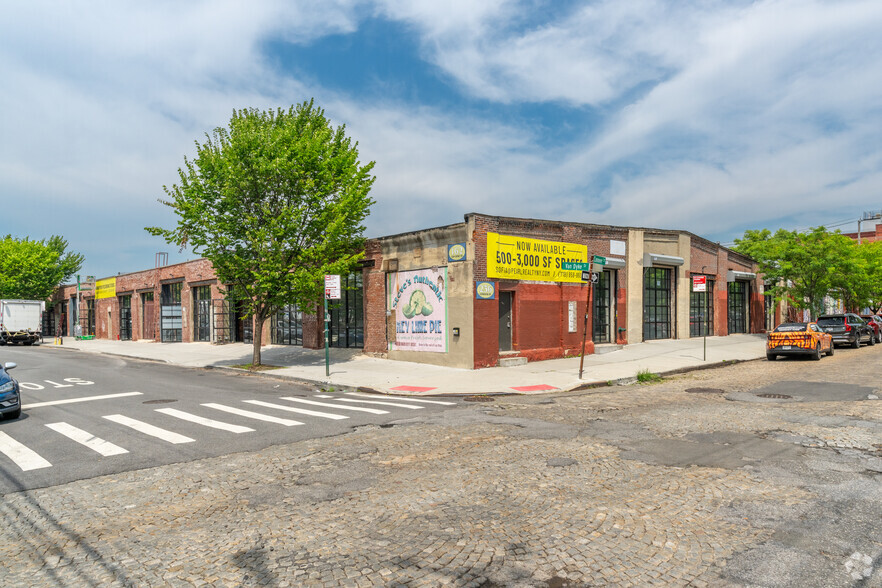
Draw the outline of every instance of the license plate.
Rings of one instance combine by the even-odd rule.
[[[793,346],[787,345],[781,347],[783,351],[784,350],[791,350]]]

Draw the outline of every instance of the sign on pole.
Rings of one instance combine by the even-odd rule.
[[[606,265],[607,261],[605,257],[594,255],[592,260],[592,264],[593,263],[597,265]]]
[[[325,299],[334,300],[338,300],[342,298],[341,275],[324,275],[325,283]]]
[[[706,276],[693,276],[692,278],[693,292],[706,292]]]
[[[591,269],[591,262],[561,262],[561,270],[568,271],[585,271]]]

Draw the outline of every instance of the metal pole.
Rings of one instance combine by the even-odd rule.
[[[330,318],[328,308],[328,304],[327,293],[324,300],[324,326],[325,324],[324,333],[325,354],[326,372],[326,377],[329,377],[329,326]]]
[[[582,379],[584,360],[585,350],[588,328],[588,321],[589,313],[591,310],[591,306],[593,287],[593,283],[589,278],[588,287],[588,292],[586,298],[586,309],[584,319],[583,339],[580,359],[579,378]],[[593,261],[589,267],[589,274],[593,274]]]

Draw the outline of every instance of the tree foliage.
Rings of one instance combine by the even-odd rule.
[[[49,298],[58,285],[66,281],[81,268],[84,258],[81,254],[66,251],[69,242],[59,236],[53,236],[48,239],[39,241],[26,238],[20,239],[8,235],[0,241],[0,298],[11,299],[44,300]]]
[[[363,255],[363,223],[374,201],[368,196],[375,178],[370,174],[374,163],[359,164],[357,145],[345,136],[345,126],[333,127],[322,111],[311,100],[285,110],[265,111],[250,109],[235,111],[227,128],[216,128],[204,143],[196,142],[196,156],[179,169],[180,184],[163,188],[170,199],[160,201],[172,208],[179,219],[174,229],[147,227],[148,232],[180,246],[189,246],[213,263],[220,281],[228,287],[228,296],[239,301],[255,319],[253,365],[260,365],[261,332],[264,321],[284,305],[295,303],[302,309],[313,309],[322,300],[324,274],[346,274]]]
[[[823,313],[825,296],[831,296],[841,301],[846,308],[857,309],[872,305],[870,301],[882,299],[882,292],[879,287],[882,270],[881,250],[878,244],[857,245],[853,240],[838,232],[829,232],[822,226],[804,232],[779,230],[773,234],[768,230],[747,230],[742,239],[736,239],[735,249],[755,259],[776,300],[786,299],[796,308],[809,310],[814,318]]]

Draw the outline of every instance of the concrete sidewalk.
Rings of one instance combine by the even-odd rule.
[[[262,363],[281,368],[262,372],[267,375],[340,388],[366,388],[388,394],[473,394],[536,393],[572,390],[598,384],[632,382],[640,371],[663,374],[712,366],[725,361],[742,361],[763,358],[765,335],[731,335],[724,337],[708,337],[705,360],[702,338],[654,341],[628,345],[613,352],[585,356],[583,378],[578,379],[580,357],[542,361],[511,367],[500,367],[470,370],[391,360],[367,356],[358,350],[330,349],[330,377],[326,377],[324,350],[313,350],[292,346],[267,346],[262,349]],[[62,347],[55,345],[52,339],[46,339],[42,347],[77,350],[159,361],[182,366],[226,368],[251,362],[252,344],[162,343],[147,341],[78,340],[65,336]]]

